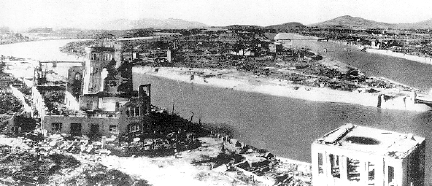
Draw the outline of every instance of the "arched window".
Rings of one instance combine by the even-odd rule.
[[[75,80],[80,81],[82,77],[80,73],[76,73],[74,79]]]

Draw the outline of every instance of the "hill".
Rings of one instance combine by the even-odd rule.
[[[347,15],[343,16],[341,16],[330,20],[310,25],[308,26],[314,26],[322,28],[334,27],[338,27],[356,29],[380,28],[392,28],[396,26],[395,24],[391,24],[387,23],[373,21],[358,17],[354,17]]]
[[[404,23],[398,24],[397,23],[396,28],[401,29],[431,29],[432,27],[432,19],[429,19],[429,20],[417,22],[415,23]]]
[[[227,26],[223,26],[222,28],[228,29],[241,30],[256,29],[262,29],[263,27],[255,25],[229,25]]]
[[[285,23],[277,25],[271,25],[264,28],[268,29],[283,30],[292,30],[305,28],[306,26],[298,22],[287,22],[289,23]]]
[[[147,18],[145,19],[135,20],[121,19],[107,22],[97,25],[96,24],[94,28],[91,29],[113,30],[119,30],[138,29],[145,28],[166,29],[182,29],[203,28],[208,27],[208,26],[202,23],[198,22],[187,21],[179,19],[153,19]]]

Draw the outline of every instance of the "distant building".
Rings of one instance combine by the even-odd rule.
[[[377,40],[375,39],[371,41],[371,48],[378,49],[380,48],[380,42]]]
[[[348,185],[352,186],[424,186],[425,156],[425,138],[408,134],[404,134],[361,126],[346,124],[326,134],[312,143],[312,177],[314,186],[344,186]]]
[[[230,54],[240,56],[255,56],[255,52],[254,52],[249,49],[243,49],[236,52],[237,51],[231,51]]]
[[[14,78],[12,75],[4,73],[1,73],[0,76],[0,87],[8,87],[13,82]]]
[[[283,48],[281,43],[276,42],[274,43],[269,44],[269,51],[272,53],[277,53],[282,51],[282,47]]]
[[[138,51],[127,52],[123,54],[123,58],[132,60],[149,62],[154,63],[168,62],[171,63],[172,61],[172,51],[169,49],[155,49],[153,50]]]
[[[295,39],[299,39],[298,37],[291,33],[278,33],[274,38],[274,39],[277,43],[281,43],[284,47],[285,46],[291,47],[293,43],[292,41]]]
[[[35,28],[28,31],[30,33],[52,33],[53,31],[53,29],[51,28]]]
[[[152,34],[155,36],[158,36],[163,38],[172,37],[178,37],[183,35],[179,33],[168,33],[160,32],[156,32]]]

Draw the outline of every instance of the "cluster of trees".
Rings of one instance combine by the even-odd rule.
[[[0,92],[0,114],[11,114],[15,112],[19,112],[21,109],[23,105],[21,103],[12,93],[6,92]]]
[[[66,45],[60,48],[60,51],[71,55],[75,55],[81,57],[86,56],[85,47],[93,45],[98,44],[98,41],[94,40],[87,40],[85,41],[79,41],[67,43]]]
[[[65,98],[65,93],[62,91],[49,91],[44,94],[44,101],[49,111],[54,114],[61,114],[61,112],[60,108],[62,108],[63,104],[62,104]]]

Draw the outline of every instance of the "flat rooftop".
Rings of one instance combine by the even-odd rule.
[[[419,136],[415,136],[411,134],[406,134],[385,130],[378,129],[350,124],[346,124],[328,133],[321,138],[316,140],[314,143],[328,146],[332,146],[340,149],[356,151],[382,156],[386,156],[396,158],[403,158],[410,154],[420,144],[426,139]]]

